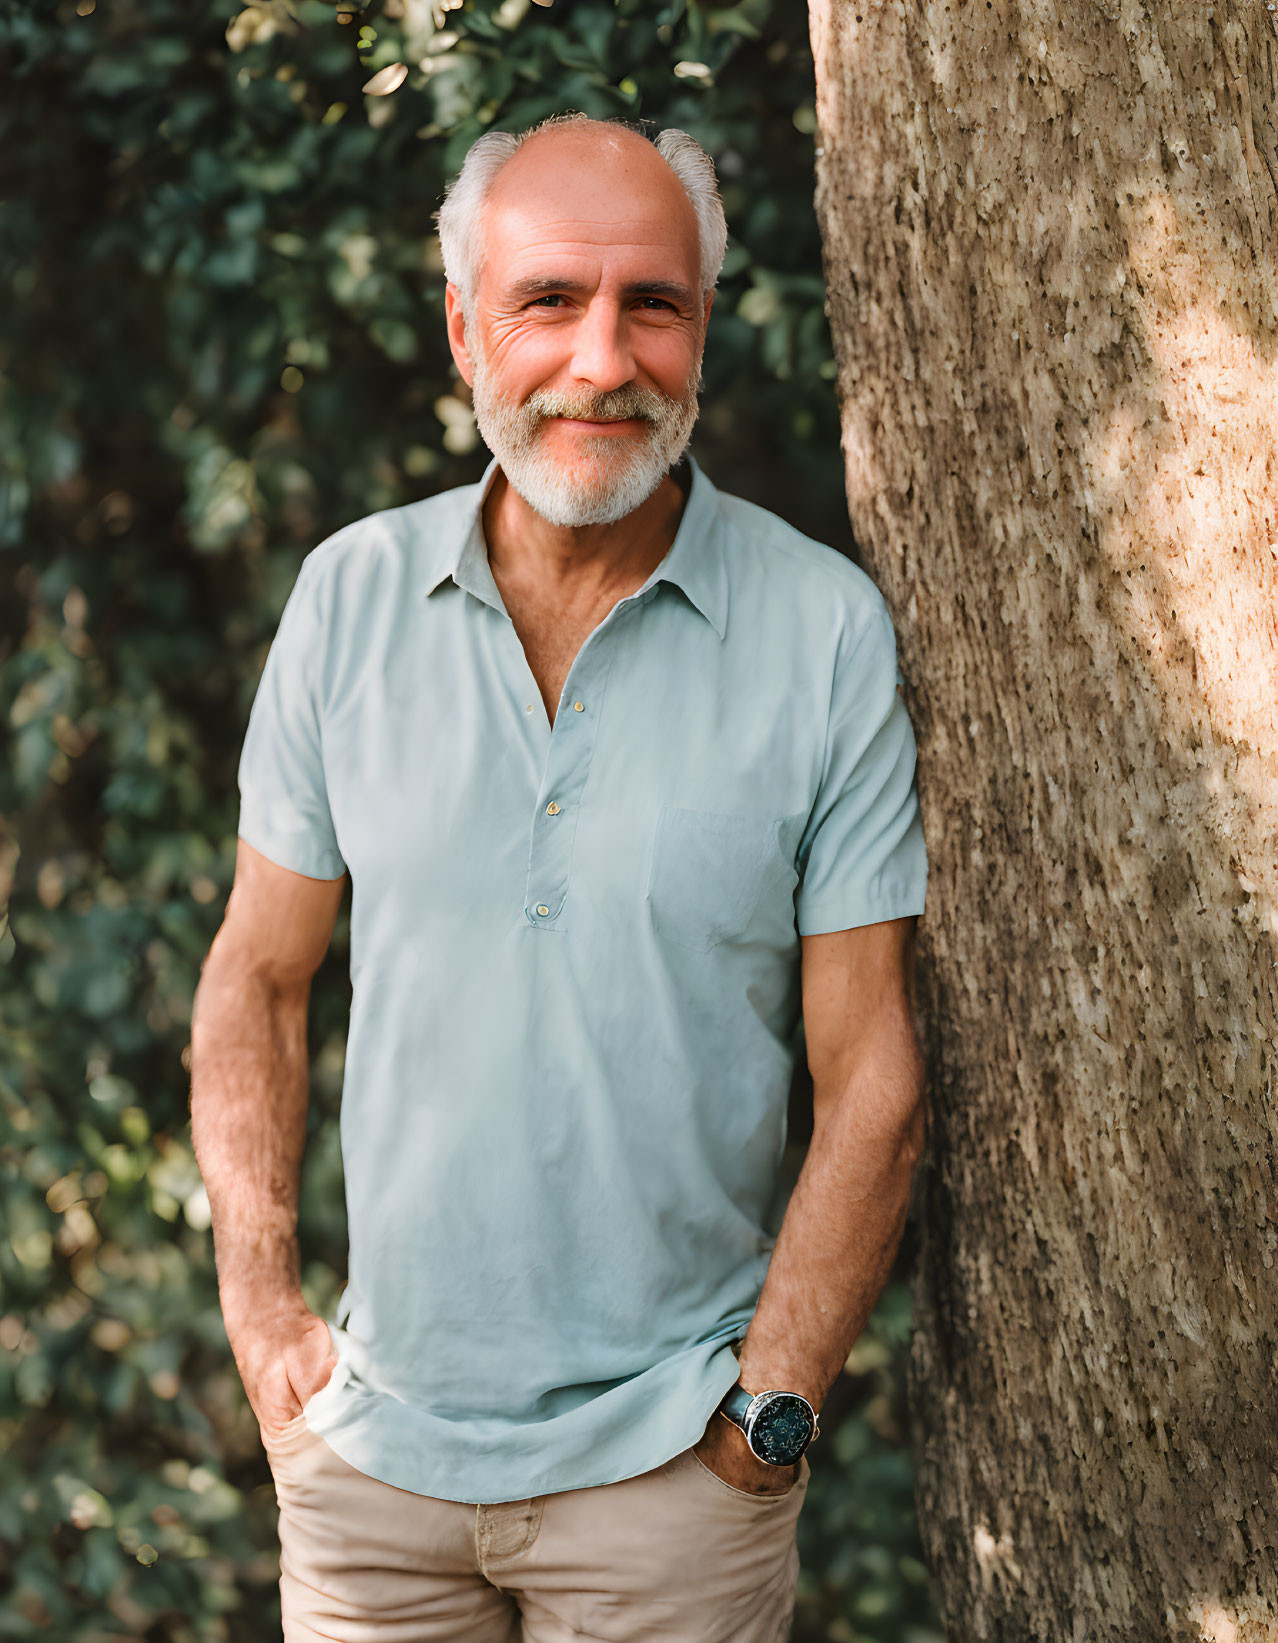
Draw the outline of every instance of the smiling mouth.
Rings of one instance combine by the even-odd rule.
[[[593,428],[610,427],[639,423],[644,419],[636,417],[592,418],[562,416],[554,419],[576,426]]]

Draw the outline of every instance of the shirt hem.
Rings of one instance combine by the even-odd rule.
[[[619,1482],[665,1465],[698,1441],[723,1397],[738,1378],[739,1366],[732,1348],[733,1335],[702,1343],[564,1413],[534,1424],[453,1422],[355,1381],[340,1363],[332,1378],[302,1407],[307,1426],[342,1459],[366,1475],[409,1492],[467,1505],[495,1504]],[[546,1458],[552,1448],[569,1457],[553,1463]]]

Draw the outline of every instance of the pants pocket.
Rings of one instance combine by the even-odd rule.
[[[737,1488],[718,1476],[690,1449],[687,1453],[696,1470],[708,1483],[713,1485],[725,1495],[751,1505],[766,1508],[787,1502],[805,1489],[809,1472],[806,1456],[801,1457],[794,1480],[788,1488],[777,1493],[759,1494]]]
[[[259,1422],[259,1432],[263,1446],[268,1455],[291,1453],[306,1446],[308,1442],[319,1441],[318,1435],[310,1428],[303,1411],[280,1426],[271,1429]]]

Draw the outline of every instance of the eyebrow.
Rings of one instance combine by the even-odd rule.
[[[588,289],[575,279],[540,276],[531,276],[516,282],[506,290],[506,297],[516,301],[550,293],[580,294]],[[687,307],[694,307],[695,299],[691,288],[679,281],[646,280],[631,283],[624,287],[624,294],[660,296]]]

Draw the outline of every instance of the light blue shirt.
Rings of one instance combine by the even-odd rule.
[[[800,1040],[800,937],[923,913],[927,864],[914,785],[915,743],[899,691],[894,632],[883,598],[863,570],[758,507],[720,493],[691,461],[692,486],[672,548],[637,593],[618,601],[579,650],[551,724],[488,565],[479,508],[490,479],[359,520],[326,540],[303,561],[257,689],[239,765],[240,836],[279,865],[318,879],[350,872],[352,1004],[340,1120],[350,1237],[349,1280],[330,1325],[340,1362],[305,1406],[306,1422],[355,1468],[411,1492],[483,1504],[616,1481],[656,1467],[696,1442],[738,1370],[730,1344],[746,1333],[771,1257],[792,1065]]]

